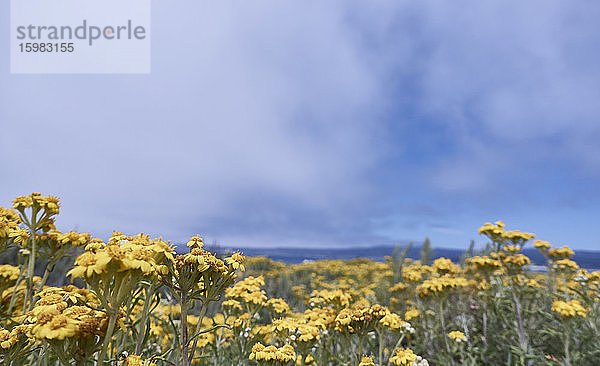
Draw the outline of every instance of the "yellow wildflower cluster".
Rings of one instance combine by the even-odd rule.
[[[422,278],[432,272],[432,268],[428,266],[419,264],[414,264],[405,267],[402,272],[402,276],[405,281],[410,282],[420,282],[424,279]]]
[[[557,260],[552,263],[552,264],[556,269],[561,270],[577,271],[580,269],[576,262],[567,258],[564,259]]]
[[[358,366],[376,366],[376,364],[374,362],[373,358],[367,356],[363,356]]]
[[[406,321],[409,321],[420,316],[421,314],[419,310],[415,308],[411,308],[405,312],[405,317]]]
[[[141,275],[147,275],[164,274],[167,268],[161,263],[166,259],[173,260],[173,249],[169,243],[165,243],[161,239],[151,240],[148,235],[140,234],[136,236],[126,236],[119,232],[114,232],[106,246],[99,241],[94,242],[94,246],[88,249],[76,259],[74,268],[67,273],[73,277],[91,278],[97,276],[101,277],[109,273],[129,271],[139,271]]]
[[[284,299],[278,298],[273,298],[268,300],[265,304],[265,306],[272,308],[275,313],[280,314],[286,313],[290,312],[290,308],[289,306]]]
[[[20,325],[15,327],[10,331],[0,327],[0,348],[5,349],[5,350],[15,346],[18,343],[23,343],[23,341],[30,343],[32,338],[30,325]]]
[[[34,192],[28,196],[21,196],[16,198],[13,202],[13,208],[17,210],[22,210],[30,207],[34,207],[45,210],[49,215],[55,215],[59,213],[60,204],[58,198],[51,196],[44,196],[38,192]]]
[[[8,283],[17,280],[20,274],[20,271],[18,267],[6,264],[2,264],[4,265],[0,265],[0,283]]]
[[[313,307],[318,306],[330,306],[337,309],[348,307],[351,301],[351,297],[342,291],[343,290],[317,290],[313,291],[309,300],[309,305]]]
[[[536,240],[535,240],[533,244],[535,248],[539,249],[540,250],[546,250],[550,248],[551,246],[551,245],[548,241]]]
[[[265,346],[260,343],[258,343],[253,346],[249,359],[252,360],[263,361],[282,362],[284,363],[296,360],[296,355],[295,351],[293,347],[289,345],[285,345],[282,347],[278,348],[274,346]]]
[[[465,335],[463,332],[457,331],[451,331],[447,336],[451,339],[459,343],[464,342],[467,340]]]
[[[517,230],[507,231],[504,229],[505,225],[502,221],[498,221],[493,224],[488,222],[479,228],[479,234],[482,234],[488,237],[492,242],[500,244],[506,244],[511,243],[515,246],[522,246],[526,242],[535,238],[534,234],[523,232]],[[516,248],[511,248],[512,251]]]
[[[21,220],[18,214],[13,210],[0,207],[0,250],[3,250],[11,241],[15,243],[21,243],[29,237],[29,233],[19,227]]]
[[[450,290],[467,286],[469,282],[463,277],[449,277],[445,276],[443,277],[436,277],[425,280],[422,284],[417,287],[417,290],[420,296],[436,296],[440,295],[447,294]]]
[[[27,314],[26,323],[32,324],[31,333],[39,339],[61,340],[67,338],[74,338],[81,337],[85,338],[103,335],[106,329],[108,318],[106,313],[95,309],[99,304],[97,297],[88,290],[78,288],[74,286],[66,286],[61,288],[49,287],[45,289],[39,294],[40,298],[36,303],[34,308]]]
[[[432,266],[434,271],[438,274],[440,275],[451,274],[455,274],[460,272],[461,271],[460,267],[459,267],[453,263],[450,259],[444,258],[443,257],[435,260],[434,261]]]
[[[123,366],[156,366],[156,363],[152,362],[148,360],[143,360],[140,356],[134,355],[130,355],[128,356],[127,356],[123,363]]]
[[[427,360],[426,360],[421,357],[417,355],[409,348],[397,348],[393,356],[389,360],[390,364],[400,366],[427,366],[428,364]]]
[[[360,306],[353,309],[347,308],[341,310],[335,318],[335,326],[337,330],[342,332],[357,333],[363,334],[372,330],[379,324],[392,329],[399,329],[403,323],[397,315],[391,315],[389,309],[380,305],[376,304],[369,307],[362,307]]]
[[[238,282],[232,287],[225,290],[226,297],[254,306],[259,305],[263,305],[267,300],[266,292],[260,288],[265,285],[263,276],[255,277],[250,276]]]
[[[562,248],[557,248],[551,249],[548,251],[548,255],[554,260],[564,259],[571,258],[574,254],[573,250],[571,249],[567,246],[563,246]]]
[[[584,308],[581,304],[576,298],[572,300],[568,301],[557,300],[553,302],[552,306],[552,310],[560,314],[564,318],[571,318],[577,316],[586,317],[588,310]]]
[[[472,267],[470,269],[475,272],[482,272],[487,273],[492,272],[501,268],[502,268],[502,263],[495,259],[493,259],[488,256],[474,256],[466,259],[466,263]]]
[[[501,241],[502,237],[504,233],[504,229],[505,223],[499,220],[494,223],[494,224],[487,222],[481,227],[479,228],[478,232],[489,237],[492,241],[496,242]]]
[[[277,334],[279,338],[288,342],[303,343],[317,341],[320,339],[320,333],[324,329],[317,324],[304,317],[298,318],[286,317],[288,318],[277,319],[272,322],[273,331]]]
[[[510,355],[518,360],[515,349],[540,355],[553,351],[540,343],[531,342],[531,331],[543,328],[545,322],[565,327],[564,339],[574,338],[576,356],[570,358],[590,365],[586,343],[580,340],[593,337],[600,291],[600,271],[589,273],[572,260],[573,251],[567,247],[552,249],[549,243],[537,240],[534,244],[548,261],[548,273],[527,271],[531,260],[520,251],[535,235],[505,228],[501,221],[485,224],[479,231],[490,238],[495,246],[458,264],[445,257],[423,262],[405,258],[396,252],[381,263],[365,259],[317,261],[286,265],[263,257],[246,259],[240,251],[221,255],[205,250],[203,239],[196,235],[187,241],[187,252],[177,255],[171,243],[142,234],[129,236],[116,231],[107,242],[84,233],[57,231],[53,216],[59,212],[58,199],[36,193],[15,199],[12,209],[0,208],[0,251],[11,246],[22,246],[13,265],[0,265],[0,359],[9,365],[44,364],[49,366],[114,364],[118,366],[193,365],[348,365],[371,366],[383,364],[421,366],[429,364],[419,353],[436,364],[471,362],[475,364],[496,363]],[[71,250],[80,252],[73,268],[64,268],[75,282],[86,286],[47,287],[46,281]],[[547,295],[571,301],[556,300],[548,310]],[[487,362],[480,354],[484,348]]]
[[[504,264],[515,267],[522,267],[531,263],[530,259],[526,256],[524,254],[518,253],[520,254],[509,255],[503,258],[502,260]]]
[[[57,246],[58,247],[64,247],[68,246],[77,247],[85,247],[89,243],[91,239],[90,234],[86,233],[80,233],[72,231],[71,232],[63,233],[60,231],[55,229],[45,233],[40,234],[36,237],[41,241],[48,242]]]

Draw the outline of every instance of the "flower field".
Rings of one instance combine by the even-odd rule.
[[[53,225],[61,207],[57,198],[36,193],[14,199],[12,208],[0,208],[0,251],[19,249],[15,263],[0,265],[0,364],[7,365],[348,365],[370,366],[397,365],[600,365],[599,309],[600,272],[589,273],[572,260],[573,250],[536,239],[534,234],[507,229],[502,221],[484,224],[478,231],[490,241],[490,249],[464,259],[460,264],[441,257],[429,263],[408,259],[398,252],[379,263],[367,260],[328,260],[289,265],[262,257],[245,257],[238,251],[225,256],[205,250],[201,237],[192,237],[179,255],[170,241],[141,234],[131,236],[116,232],[105,242],[85,233],[61,232]],[[547,261],[547,273],[527,270],[531,260],[520,251],[527,245],[537,248]],[[71,284],[58,288],[48,285],[50,276],[61,269],[56,264],[71,256],[73,265],[64,272]]]

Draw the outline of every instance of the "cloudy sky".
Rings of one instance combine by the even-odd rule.
[[[58,228],[83,230],[105,238],[114,230],[151,233],[179,242],[197,233],[226,246],[323,246],[392,244],[431,237],[434,246],[464,248],[472,238],[478,240],[477,228],[486,221],[503,219],[508,227],[533,232],[555,244],[600,250],[596,230],[600,216],[600,15],[600,3],[592,1],[351,1],[270,1],[210,2],[186,0],[173,2],[153,1],[151,75],[11,75],[8,50],[0,61],[0,205],[7,206],[13,197],[35,191],[61,196],[62,208]],[[0,4],[0,49],[9,50],[9,4]]]

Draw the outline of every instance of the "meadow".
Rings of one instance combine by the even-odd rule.
[[[209,252],[199,236],[191,237],[180,255],[169,241],[143,234],[129,235],[114,231],[107,242],[84,233],[58,231],[53,223],[61,208],[57,197],[34,194],[15,198],[11,208],[0,208],[0,252],[16,251],[14,263],[0,265],[0,365],[82,365],[355,365],[362,366],[405,365],[600,365],[599,312],[600,272],[588,272],[573,261],[574,252],[568,246],[554,245],[530,233],[506,228],[503,222],[485,223],[478,232],[489,239],[488,250],[464,256],[458,263],[446,258],[414,260],[406,258],[406,250],[397,250],[383,261],[359,260],[325,260],[291,265],[261,257],[246,257],[238,251],[225,256]],[[546,261],[547,272],[530,271],[531,259],[522,253],[525,246],[536,248]],[[68,285],[59,287],[48,285],[57,273],[66,277]],[[72,264],[65,272],[59,264],[70,259]]]

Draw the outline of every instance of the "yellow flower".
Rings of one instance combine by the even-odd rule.
[[[282,347],[278,348],[274,346],[268,346],[266,347],[260,343],[256,343],[252,348],[251,353],[249,357],[250,360],[256,359],[258,361],[266,361],[283,362],[296,361],[296,354],[294,348],[290,345],[285,345]]]
[[[285,301],[285,300],[278,298],[274,298],[268,300],[265,305],[272,308],[274,312],[278,314],[290,312],[290,310],[289,306]]]
[[[199,249],[203,247],[203,241],[201,237],[197,236],[190,238],[187,244],[188,248],[192,249],[197,248]]]
[[[1,327],[0,328],[0,347],[4,349],[7,349],[13,346],[18,340],[18,339],[11,337],[10,331],[7,330]]]
[[[551,245],[548,241],[536,240],[535,240],[533,244],[535,248],[537,248],[540,250],[546,250],[550,248],[551,246]]]
[[[395,352],[394,356],[390,358],[389,362],[395,365],[408,366],[412,366],[413,362],[417,362],[417,356],[411,349],[407,348],[406,349],[402,348],[398,348]]]
[[[59,199],[56,197],[50,196],[46,196],[45,199],[44,208],[46,212],[50,215],[57,215],[59,212],[60,205],[59,203]]]
[[[245,271],[244,260],[245,260],[243,254],[243,253],[238,252],[234,252],[231,257],[227,258],[226,259],[226,264],[231,265],[233,269],[238,269],[238,268],[243,272]]]
[[[96,274],[101,274],[105,271],[107,266],[111,259],[111,258],[105,255],[100,255],[96,253],[90,252],[83,252],[75,261],[76,266],[68,272],[67,271],[67,276],[71,276],[72,278],[79,277],[90,277]]]
[[[439,295],[445,293],[450,290],[455,288],[468,286],[467,280],[463,277],[445,277],[433,278],[424,281],[424,282],[416,288],[418,292],[421,297],[431,295]]]
[[[140,245],[131,245],[125,248],[126,254],[121,260],[121,270],[135,270],[139,269],[145,274],[149,274],[153,272],[155,265],[153,257],[152,258],[153,252],[149,249]]]
[[[503,263],[515,265],[521,267],[530,264],[530,259],[526,256],[522,254],[517,254],[513,255],[507,256],[503,259]]]
[[[367,356],[363,356],[361,360],[361,361],[358,366],[376,366],[372,358]]]
[[[9,237],[12,238],[13,242],[19,244],[19,243],[23,245],[24,246],[26,240],[29,238],[30,234],[28,230],[20,228],[16,228],[18,229],[13,230],[9,233]]]
[[[20,272],[19,267],[14,266],[6,264],[2,264],[1,266],[0,264],[0,280],[9,281],[13,281],[18,279]]]
[[[454,265],[450,259],[444,258],[442,258],[444,257],[434,260],[432,268],[439,274],[456,273],[457,273],[461,270],[458,266]]]
[[[411,309],[410,309],[405,312],[405,318],[408,322],[409,321],[419,316],[420,314],[419,310],[415,308]]]
[[[90,240],[89,245],[88,243],[85,247],[85,251],[90,252],[94,252],[94,253],[99,250],[104,248],[105,246],[104,242],[100,239],[96,238]]]
[[[519,244],[519,245],[524,243],[534,238],[535,234],[523,232],[516,230],[512,230],[514,231],[507,231],[503,233],[502,234],[502,239],[506,239],[516,245]]]
[[[563,246],[562,248],[549,249],[548,254],[552,259],[556,260],[560,259],[569,258],[573,256],[574,254],[573,250],[571,249],[567,246]]]
[[[390,312],[385,315],[379,322],[383,325],[393,330],[400,329],[403,323],[404,323],[400,317],[396,314]]]
[[[157,365],[153,362],[149,362],[151,361],[141,359],[141,357],[136,355],[129,355],[125,360],[123,366],[155,366]]]
[[[470,258],[466,259],[466,264],[470,265],[472,270],[473,269],[476,271],[490,272],[501,268],[502,264],[499,260],[491,258],[487,256],[475,256]]]
[[[224,308],[229,307],[233,309],[242,310],[242,307],[239,301],[232,299],[221,302]]]
[[[57,239],[58,242],[64,245],[69,245],[81,247],[85,247],[89,243],[91,239],[89,234],[85,233],[69,232],[70,233],[60,234]]]
[[[566,259],[557,260],[553,262],[553,266],[561,270],[571,270],[575,271],[579,270],[579,267],[576,262],[573,261],[569,259],[565,258]]]
[[[459,331],[450,331],[452,332],[448,333],[448,337],[460,343],[466,341],[466,337],[465,334]]]
[[[511,245],[507,245],[503,247],[503,250],[509,253],[518,253],[520,250],[521,252],[521,246],[517,245],[513,246]]]
[[[16,198],[13,202],[13,208],[17,210],[21,210],[25,208],[31,207],[33,204],[33,200],[31,196],[21,196]]]
[[[343,291],[338,289],[336,290],[328,290],[316,290],[311,293],[311,296],[308,302],[311,307],[320,306],[318,307],[331,306],[338,309],[347,307],[350,303],[351,297]]]
[[[553,302],[552,306],[552,310],[560,314],[564,318],[571,318],[577,316],[586,317],[588,310],[584,308],[578,300],[575,299],[567,302],[561,300],[557,300]]]
[[[399,292],[404,290],[408,287],[406,285],[400,282],[398,282],[389,289],[390,292]]]
[[[48,322],[38,325],[37,324],[33,327],[32,332],[37,338],[62,340],[69,337],[73,337],[78,331],[77,322],[74,320],[61,314],[57,314],[51,318]]]

